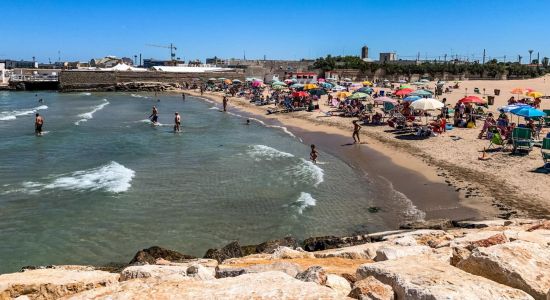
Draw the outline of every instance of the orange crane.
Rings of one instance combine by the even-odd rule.
[[[170,44],[169,46],[160,45],[148,44],[146,45],[148,46],[162,48],[170,49],[170,56],[172,61],[175,61],[176,59],[176,53],[177,47],[171,43]]]

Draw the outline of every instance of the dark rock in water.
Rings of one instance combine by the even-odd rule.
[[[243,257],[243,252],[240,245],[239,245],[238,241],[235,241],[225,246],[221,249],[209,249],[206,253],[204,257],[204,258],[213,259],[217,260],[220,264],[224,260],[230,258],[234,258]]]
[[[47,269],[52,269],[53,267],[52,265],[42,266],[36,266],[30,265],[32,266],[26,266],[22,267],[20,271],[23,272],[29,270]]]
[[[241,246],[242,255],[245,256],[251,255],[253,254],[257,254],[257,245],[244,245],[246,246]]]
[[[179,253],[175,251],[156,246],[154,246],[149,248],[138,251],[134,257],[129,264],[155,264],[157,259],[164,259],[173,262],[180,262],[184,260],[197,258],[196,257]]]
[[[378,207],[369,207],[368,210],[370,213],[376,213],[380,211],[380,208]]]
[[[401,229],[428,229],[443,230],[453,228],[454,226],[452,221],[448,219],[434,219],[432,220],[420,221],[416,221],[408,223],[402,224],[398,227]]]
[[[124,263],[108,263],[108,264],[95,267],[96,270],[104,271],[112,273],[121,273],[124,268],[128,267],[128,264]]]
[[[304,246],[304,250],[312,252],[313,251],[318,251],[339,248],[347,247],[366,243],[371,242],[371,238],[367,235],[355,235],[357,236],[343,237],[330,236],[318,237],[312,237],[307,239],[303,242]]]
[[[281,246],[288,247],[292,249],[298,248],[298,244],[296,240],[292,237],[286,237],[282,239],[272,240],[270,240],[263,243],[259,244],[256,248],[257,253],[267,253],[272,254],[275,250],[276,249]]]
[[[219,279],[222,278],[232,277],[236,277],[246,273],[245,269],[241,268],[229,268],[219,269],[220,268],[216,269],[216,275],[215,277]]]

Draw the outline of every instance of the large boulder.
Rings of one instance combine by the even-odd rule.
[[[125,268],[121,273],[120,281],[122,281],[139,278],[148,278],[152,277],[157,278],[163,278],[170,277],[174,278],[191,277],[202,280],[212,279],[215,278],[216,268],[218,264],[216,260],[200,259],[194,259],[184,263],[170,263],[161,265],[157,264],[153,265],[136,265]]]
[[[256,253],[273,253],[277,248],[282,247],[287,247],[292,249],[296,249],[298,246],[297,240],[292,237],[285,237],[285,238],[267,241],[256,246]]]
[[[533,299],[530,295],[520,290],[500,284],[491,280],[465,272],[448,264],[428,256],[410,256],[398,259],[362,265],[357,270],[357,279],[361,280],[371,276],[385,284],[391,286],[398,300],[403,299],[452,299],[456,300],[485,299]]]
[[[69,299],[75,300],[102,299],[116,300],[129,299],[195,299],[199,300],[222,299],[242,300],[250,299],[345,299],[341,294],[330,288],[313,283],[300,281],[280,272],[265,272],[257,274],[247,274],[236,277],[202,281],[178,281],[151,279],[140,279],[127,281],[115,286],[93,290],[75,295]]]
[[[330,236],[316,237],[312,237],[304,240],[303,245],[304,250],[309,251],[318,251],[346,247],[367,243],[371,241],[370,235],[356,235],[358,236],[342,237]]]
[[[379,261],[392,260],[407,256],[412,256],[424,254],[428,254],[432,252],[431,248],[427,246],[409,246],[391,245],[387,245],[377,249],[376,254],[374,261]]]
[[[536,299],[545,300],[547,292],[550,288],[550,249],[539,245],[539,244],[520,241],[516,241],[505,244],[501,244],[488,247],[475,248],[467,258],[459,262],[456,266],[464,271],[487,278],[500,283],[523,290],[532,296]]]
[[[27,297],[33,299],[56,299],[68,295],[91,289],[108,286],[118,282],[119,276],[120,275],[96,270],[90,267],[76,266],[54,266],[46,269],[27,270],[23,272],[0,275],[0,299],[10,299],[20,297]]]
[[[354,283],[353,288],[348,295],[350,297],[356,299],[381,300],[394,300],[394,294],[393,290],[390,286],[383,283],[371,276]]]
[[[312,266],[306,270],[296,275],[296,279],[306,282],[314,282],[321,285],[325,285],[325,284],[327,280],[327,274],[325,270],[320,266]]]
[[[275,271],[279,271],[287,274],[294,277],[301,272],[300,266],[294,263],[282,261],[278,261],[268,264],[258,264],[250,265],[246,266],[236,267],[229,265],[221,265],[217,268],[216,273],[216,278],[222,278],[239,276],[243,274],[257,273]]]
[[[344,278],[340,276],[332,274],[328,274],[327,277],[327,281],[326,279],[325,285],[338,292],[343,296],[347,296],[350,292],[351,290],[351,286],[349,282]]]
[[[149,248],[138,251],[130,262],[129,265],[138,264],[155,264],[157,260],[161,259],[166,260],[172,262],[180,262],[189,259],[194,259],[194,256],[186,255],[172,250],[166,249],[158,246],[154,246]]]
[[[294,250],[290,248],[286,247],[278,247],[278,248],[274,250],[271,259],[287,259],[308,258],[313,258],[315,257],[313,253],[304,251]]]
[[[338,257],[348,259],[373,259],[376,255],[376,250],[384,245],[383,243],[365,243],[365,244],[348,247],[341,248],[331,249],[320,251],[313,252],[313,255],[318,258]]]
[[[238,241],[234,241],[220,249],[209,249],[203,258],[214,259],[221,263],[225,260],[230,258],[234,258],[243,257],[243,253],[241,249],[241,247]]]

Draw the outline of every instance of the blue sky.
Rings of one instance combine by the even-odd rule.
[[[57,60],[59,55],[63,61],[86,60],[107,55],[130,56],[141,53],[144,58],[169,58],[169,50],[145,45],[173,43],[178,46],[177,56],[185,60],[215,56],[242,58],[245,50],[247,58],[290,59],[313,58],[327,55],[357,55],[364,44],[369,45],[371,58],[377,58],[379,52],[394,51],[403,59],[419,54],[422,58],[456,54],[479,58],[485,47],[488,57],[500,57],[507,55],[508,60],[517,58],[518,53],[528,58],[528,49],[540,51],[541,57],[550,55],[550,27],[547,20],[550,4],[549,0],[438,0],[395,0],[391,1],[373,0],[292,1],[288,0],[270,1],[259,0],[253,1],[180,1],[158,0],[154,1],[60,0],[0,0],[0,59],[10,58],[31,60],[33,55],[40,61]]]

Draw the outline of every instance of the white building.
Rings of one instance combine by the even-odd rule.
[[[7,77],[6,72],[5,63],[1,62],[0,65],[0,85],[3,85],[8,84],[9,77]]]

